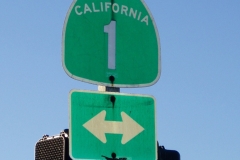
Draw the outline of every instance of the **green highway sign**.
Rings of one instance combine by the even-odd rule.
[[[81,160],[101,160],[106,159],[103,157],[111,157],[111,153],[115,153],[117,158],[126,158],[126,160],[157,160],[156,120],[156,115],[155,100],[152,96],[127,94],[108,92],[84,91],[72,90],[69,95],[70,119],[70,125],[69,129],[70,133],[69,137],[70,139],[69,145],[70,149],[70,155],[72,159]]]
[[[62,61],[65,72],[72,78],[86,82],[105,86],[124,87],[143,87],[155,84],[159,79],[161,70],[160,57],[160,41],[156,25],[150,11],[143,0],[74,0],[70,7],[66,17],[63,30],[62,49]]]

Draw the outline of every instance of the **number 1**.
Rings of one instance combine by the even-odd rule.
[[[116,21],[111,21],[110,24],[104,26],[104,32],[107,33],[108,33],[108,68],[111,69],[115,69],[116,67]]]

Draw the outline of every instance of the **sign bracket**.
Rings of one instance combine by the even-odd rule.
[[[120,94],[120,88],[116,87],[100,86],[99,84],[98,89],[98,91],[103,92],[119,92]]]

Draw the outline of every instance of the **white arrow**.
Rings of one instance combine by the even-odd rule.
[[[144,130],[145,129],[141,126],[130,117],[124,112],[121,112],[122,120],[122,122],[112,121],[105,121],[106,111],[104,110],[98,114],[84,124],[82,125],[97,138],[102,142],[105,143],[107,142],[106,138],[105,133],[114,134],[123,134],[121,142],[122,144],[126,144],[128,142]]]

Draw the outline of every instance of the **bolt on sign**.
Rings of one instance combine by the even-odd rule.
[[[62,49],[62,61],[65,72],[71,77],[77,80],[99,85],[119,87],[143,87],[152,85],[156,83],[160,76],[161,67],[160,62],[160,42],[156,25],[152,16],[148,8],[143,0],[74,0],[71,5],[66,17],[63,30]]]
[[[121,93],[105,92],[83,91],[72,90],[69,95],[70,125],[69,129],[70,133],[69,140],[70,154],[72,159],[81,160],[95,159],[96,160],[105,159],[101,157],[111,157],[111,154],[115,154],[117,159],[136,160],[156,160],[157,158],[156,123],[155,100],[152,96],[125,94]]]

